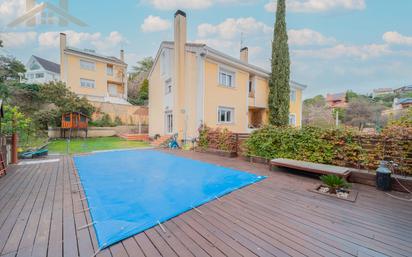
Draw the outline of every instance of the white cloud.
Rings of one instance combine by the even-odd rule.
[[[389,44],[406,45],[412,45],[412,36],[405,36],[395,31],[388,31],[390,32],[385,32],[382,37],[385,42]]]
[[[141,26],[141,30],[144,32],[150,32],[163,31],[169,29],[171,26],[171,22],[167,20],[161,18],[157,16],[153,16],[151,15],[146,18],[145,18],[144,22]]]
[[[148,1],[151,5],[157,9],[164,10],[172,10],[181,8],[188,9],[202,9],[210,7],[213,3],[215,1],[211,0],[148,0]]]
[[[339,44],[332,47],[320,49],[300,50],[292,50],[292,54],[297,57],[308,57],[324,59],[334,59],[347,57],[352,58],[362,59],[363,60],[371,58],[379,57],[385,55],[393,53],[386,44],[377,44],[359,45],[354,45],[348,46],[343,44]]]
[[[287,0],[286,5],[287,9],[292,12],[323,12],[336,9],[357,10],[362,10],[366,8],[365,0]],[[273,1],[268,2],[264,7],[266,11],[271,12],[276,12],[276,3],[278,2],[271,0]]]
[[[3,0],[0,4],[0,22],[4,24],[5,23],[9,23],[20,15],[24,13],[26,1],[24,0]]]
[[[336,39],[332,37],[327,37],[323,35],[319,32],[309,29],[303,29],[297,30],[291,29],[289,30],[288,31],[288,41],[290,45],[304,46],[305,45],[325,45],[334,44],[336,43]]]
[[[189,9],[205,9],[210,7],[216,4],[247,4],[255,2],[257,0],[145,0],[150,4],[154,7],[154,8],[162,10],[175,10],[181,8],[186,10]]]
[[[9,48],[16,48],[20,47],[25,46],[32,43],[36,40],[37,33],[33,31],[28,31],[30,32],[8,32],[0,33],[0,39],[4,41],[4,47]]]
[[[117,31],[112,31],[108,36],[104,37],[99,32],[93,33],[78,32],[70,30],[71,31],[65,31],[62,33],[66,33],[68,42],[66,43],[70,46],[78,47],[83,46],[91,46],[95,47],[98,51],[102,51],[109,50],[119,45],[119,44],[128,41]],[[40,47],[59,47],[59,36],[60,32],[44,32],[39,35],[38,40]]]
[[[273,30],[270,27],[263,23],[255,20],[252,16],[247,18],[241,18],[235,19],[230,17],[220,24],[214,25],[208,23],[200,24],[197,29],[198,33],[198,36],[203,38],[211,36],[216,35],[224,39],[232,39],[238,36],[242,33],[251,35],[256,34],[265,33],[269,33]]]

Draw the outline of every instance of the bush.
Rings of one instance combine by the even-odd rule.
[[[120,126],[124,124],[123,123],[120,118],[121,117],[116,116],[114,121],[114,125],[116,126]]]
[[[206,126],[202,126],[199,130],[199,137],[198,146],[202,149],[212,148],[224,151],[234,151],[236,147],[236,143],[233,136],[233,133],[226,128],[222,129],[218,128],[216,129],[212,129]]]
[[[113,127],[117,125],[114,123],[109,115],[105,113],[101,118],[94,121],[90,122],[89,123],[90,126],[101,127]]]
[[[267,159],[278,158],[286,158],[313,162],[328,163],[332,163],[333,153],[333,144],[322,139],[323,135],[323,130],[318,128],[306,127],[301,129],[289,127],[281,127],[267,126],[259,130],[254,131],[245,143],[247,151],[247,155],[252,156],[259,156]]]

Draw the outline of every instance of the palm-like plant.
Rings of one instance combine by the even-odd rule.
[[[344,179],[335,175],[324,175],[320,177],[320,179],[325,185],[329,187],[330,191],[330,193],[335,194],[338,189],[347,188],[349,188],[351,185]]]

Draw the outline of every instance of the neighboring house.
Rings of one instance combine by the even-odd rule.
[[[376,88],[378,89],[374,89],[372,94],[373,98],[377,97],[378,96],[389,94],[391,94],[395,91],[391,88]]]
[[[204,44],[192,43],[186,43],[186,14],[180,10],[175,13],[174,26],[174,42],[162,42],[149,75],[149,136],[178,133],[180,138],[188,139],[197,137],[199,127],[204,124],[214,128],[226,128],[233,132],[246,133],[268,123],[268,89],[269,72],[261,68],[248,63],[248,48],[242,48],[239,59],[230,56],[209,47]],[[302,91],[307,87],[291,81],[290,108],[290,123],[294,126],[301,127],[302,97]]]
[[[346,93],[338,93],[334,94],[327,94],[326,97],[326,101],[329,107],[332,108],[346,108],[348,104],[346,98]]]
[[[47,83],[53,81],[60,81],[60,65],[45,59],[32,55],[29,59],[26,65],[25,82],[29,84],[43,83]]]
[[[395,98],[393,104],[393,109],[396,110],[406,109],[407,108],[412,107],[412,98]]]
[[[109,56],[99,54],[92,50],[83,50],[68,46],[66,42],[66,35],[60,32],[60,57],[61,79],[72,92],[76,93],[80,97],[85,96],[97,109],[94,119],[102,112],[109,114],[113,120],[117,116],[125,123],[135,123],[137,118],[134,114],[139,107],[131,105],[127,100],[127,65],[124,61],[124,51],[120,50],[120,58]]]
[[[412,92],[412,85],[408,85],[410,86],[404,86],[394,90],[395,93],[397,94],[401,94],[409,92]]]

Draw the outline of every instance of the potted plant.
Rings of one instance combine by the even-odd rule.
[[[348,190],[351,186],[351,184],[349,183],[343,178],[333,174],[329,175],[324,175],[320,177],[320,181],[321,180],[323,184],[317,187],[314,191],[314,192],[339,198],[340,199],[348,200],[350,201],[354,201],[356,200],[357,192],[353,190]]]

